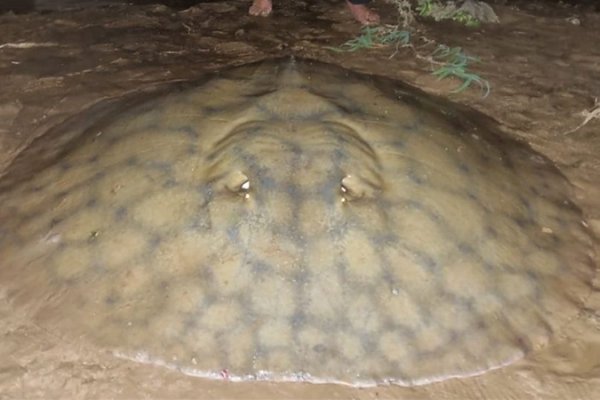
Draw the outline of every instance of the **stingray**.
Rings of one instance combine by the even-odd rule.
[[[52,140],[35,143],[7,170],[0,184],[0,282],[12,302],[29,306],[37,323],[63,335],[76,335],[121,357],[163,365],[193,375],[231,379],[415,385],[456,377],[471,376],[505,366],[542,347],[577,314],[591,288],[593,244],[579,209],[570,200],[571,185],[547,159],[520,143],[502,136],[489,120],[468,109],[426,95],[399,82],[355,73],[331,65],[301,60],[275,60],[228,69],[196,82],[180,83],[100,107],[60,127]]]

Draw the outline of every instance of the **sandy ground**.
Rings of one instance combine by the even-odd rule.
[[[508,1],[492,3],[502,23],[472,30],[448,23],[417,22],[416,51],[425,56],[436,47],[420,37],[451,46],[461,46],[484,61],[473,70],[490,81],[492,92],[485,100],[477,89],[451,95],[458,81],[439,81],[430,75],[431,64],[414,56],[415,49],[402,48],[391,58],[394,49],[386,48],[339,54],[326,49],[354,37],[359,30],[340,1],[320,0],[300,0],[276,5],[274,16],[267,19],[247,17],[248,1],[226,1],[202,4],[186,9],[155,5],[128,5],[108,1],[96,2],[91,6],[56,11],[55,2],[43,1],[45,11],[0,14],[0,171],[5,170],[22,150],[52,127],[100,100],[116,97],[163,82],[200,77],[206,71],[272,57],[292,54],[342,65],[355,70],[401,79],[428,92],[474,108],[496,120],[507,134],[529,143],[555,163],[574,185],[576,198],[596,236],[600,233],[600,120],[594,120],[570,134],[583,120],[582,111],[594,107],[594,99],[600,96],[600,13],[594,5],[573,6],[551,1],[541,2]],[[586,308],[545,348],[508,367],[473,378],[452,380],[416,388],[386,387],[363,389],[332,385],[245,383],[202,380],[158,367],[121,360],[82,341],[67,340],[32,323],[27,309],[15,309],[0,287],[0,398],[362,398],[516,399],[527,398],[562,399],[592,399],[600,390],[600,291],[590,296]],[[380,2],[374,5],[382,14],[384,23],[395,23],[394,7]]]

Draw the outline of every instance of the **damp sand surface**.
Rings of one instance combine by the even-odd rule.
[[[6,16],[7,43],[29,42],[32,46],[4,46],[3,76],[9,89],[3,96],[2,156],[6,172],[19,164],[18,156],[38,136],[105,97],[116,97],[167,81],[198,78],[207,71],[277,55],[290,48],[300,56],[315,58],[409,82],[430,92],[446,96],[454,83],[438,83],[427,76],[427,65],[421,65],[407,54],[387,61],[388,54],[380,50],[369,54],[387,62],[386,67],[358,54],[335,56],[322,49],[323,43],[341,42],[356,29],[334,4],[307,5],[307,9],[281,8],[279,17],[266,23],[241,16],[245,4],[228,3],[178,11],[162,7],[130,7],[136,18],[118,19],[113,8],[91,9],[44,15]],[[229,371],[221,371],[223,381],[214,382],[193,378],[160,368],[119,360],[93,346],[86,340],[49,328],[33,318],[34,308],[16,304],[5,290],[3,308],[3,352],[7,356],[2,390],[16,397],[64,393],[65,387],[70,396],[137,397],[188,396],[201,390],[210,397],[311,397],[360,396],[367,397],[432,396],[439,390],[459,398],[481,394],[502,398],[526,391],[538,391],[551,398],[589,397],[594,389],[597,351],[596,299],[593,294],[564,327],[522,361],[475,378],[451,380],[414,389],[380,387],[362,391],[331,385],[245,383],[235,385],[225,382]],[[562,133],[580,124],[579,111],[593,105],[595,71],[592,62],[576,62],[599,56],[585,43],[597,21],[593,12],[582,8],[532,8],[526,9],[498,9],[506,24],[476,32],[425,24],[421,29],[432,38],[444,32],[446,41],[469,44],[477,55],[509,59],[512,63],[481,66],[481,74],[487,73],[497,89],[496,95],[482,101],[476,91],[452,97],[452,101],[468,104],[494,117],[513,138],[530,142],[536,150],[550,158],[575,186],[574,201],[582,208],[588,224],[594,229],[598,215],[594,195],[597,160],[594,156],[594,122],[569,136]],[[573,40],[568,53],[563,48],[546,46],[549,37],[537,35],[535,40],[525,34],[530,31],[556,34],[561,31]],[[521,26],[524,38],[509,45],[501,41],[503,35],[516,30],[515,26]],[[46,20],[53,23],[42,43],[35,28]],[[564,19],[581,12],[580,31],[571,32],[572,26]],[[69,29],[90,28],[89,35],[68,36]],[[49,140],[46,155],[61,148],[60,140]],[[514,68],[511,78],[494,73],[494,68]],[[533,71],[530,64],[546,66],[550,60],[559,66],[545,72],[544,66]],[[298,26],[283,33],[276,26],[289,22]],[[310,29],[300,25],[319,16]],[[522,49],[530,49],[531,56],[523,60]],[[171,35],[180,35],[186,41],[173,40]],[[84,51],[95,53],[94,57],[81,56]],[[227,34],[228,30],[236,34],[234,41]],[[540,46],[547,54],[532,51]],[[125,29],[133,24],[139,32]],[[241,18],[229,20],[237,11]],[[480,47],[468,37],[477,37]],[[58,313],[47,318],[65,318]]]

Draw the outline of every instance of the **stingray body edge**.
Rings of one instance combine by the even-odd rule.
[[[280,60],[235,68],[136,105],[102,127],[102,134],[81,139],[55,163],[1,192],[0,284],[12,287],[15,300],[41,303],[38,318],[48,327],[83,337],[124,357],[166,366],[194,375],[218,378],[225,369],[233,379],[295,380],[366,385],[382,383],[413,385],[478,374],[510,364],[529,351],[544,346],[579,309],[591,286],[593,246],[578,209],[568,200],[569,184],[550,163],[527,147],[482,129],[475,132],[439,111],[453,108],[418,94],[390,80],[371,78],[317,62]],[[405,96],[399,100],[394,87],[400,87]]]

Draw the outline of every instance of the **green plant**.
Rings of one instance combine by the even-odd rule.
[[[479,20],[469,13],[461,10],[458,10],[451,18],[452,20],[468,27],[477,27],[481,24]]]
[[[437,7],[433,0],[419,0],[416,9],[420,16],[427,16],[431,15],[434,8],[435,7]]]
[[[480,20],[475,16],[461,7],[457,7],[454,2],[443,4],[438,0],[419,0],[416,8],[415,8],[419,15],[423,17],[431,17],[438,21],[448,19],[469,27],[476,27],[480,25]]]
[[[336,52],[353,52],[364,49],[378,48],[392,45],[396,45],[396,51],[390,57],[394,56],[400,47],[409,47],[414,51],[417,58],[428,61],[439,67],[431,73],[440,79],[455,77],[463,82],[452,93],[462,92],[474,84],[478,85],[483,93],[483,97],[488,97],[490,90],[489,82],[469,70],[469,64],[479,62],[479,58],[466,55],[460,47],[451,48],[441,44],[430,54],[424,57],[411,43],[411,32],[407,29],[400,30],[399,25],[385,25],[383,26],[367,26],[363,27],[360,35],[336,47],[325,47]],[[420,0],[416,9],[420,15],[427,15],[433,12],[441,4],[436,0]],[[454,17],[460,22],[467,25],[471,24],[473,18],[471,14],[461,11],[456,13]],[[413,11],[405,0],[394,0],[406,12],[412,15]],[[434,42],[423,37],[428,45]],[[405,18],[405,22],[409,19]]]
[[[463,83],[451,92],[458,93],[463,91],[469,87],[474,83],[478,85],[484,93],[482,97],[488,97],[490,90],[489,82],[478,75],[468,70],[469,63],[476,63],[480,62],[479,58],[467,55],[463,51],[461,47],[455,47],[451,48],[444,45],[439,45],[431,55],[431,59],[435,64],[442,65],[431,73],[440,79],[444,79],[448,77],[454,77],[460,79]]]
[[[330,50],[338,52],[352,52],[363,49],[369,49],[388,46],[393,44],[400,45],[407,45],[410,41],[410,33],[407,31],[399,30],[397,26],[377,26],[373,27],[369,26],[362,27],[362,34],[356,38],[350,40],[337,47],[326,47]]]

